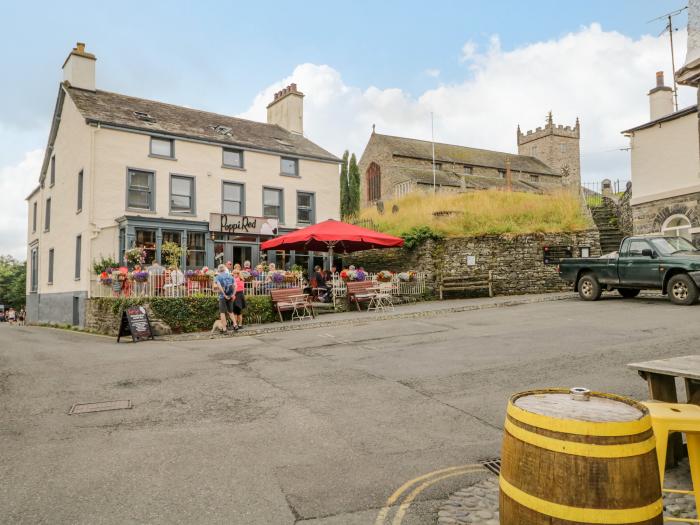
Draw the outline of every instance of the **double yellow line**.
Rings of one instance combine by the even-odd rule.
[[[462,475],[473,472],[487,471],[481,464],[466,464],[433,471],[410,480],[405,483],[400,487],[387,499],[385,504],[379,512],[375,521],[375,525],[387,525],[388,516],[393,506],[398,503],[402,496],[407,493],[401,502],[390,525],[400,525],[407,511],[417,496],[423,491],[434,484],[448,478]],[[415,486],[412,491],[408,490]]]

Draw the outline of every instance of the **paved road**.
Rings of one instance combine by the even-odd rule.
[[[371,524],[394,491],[409,480],[434,471],[467,464],[498,455],[507,395],[526,389],[549,386],[582,386],[645,398],[645,384],[624,365],[632,361],[693,353],[697,347],[699,307],[673,307],[664,300],[611,298],[594,304],[569,300],[452,314],[429,319],[405,319],[219,340],[115,344],[113,339],[49,329],[0,326],[0,517],[3,523],[100,523]],[[443,474],[425,479],[424,488],[405,509],[405,525],[435,523],[435,510],[450,493],[486,475],[466,468],[429,485]],[[66,414],[73,403],[131,399],[134,409],[70,416]]]

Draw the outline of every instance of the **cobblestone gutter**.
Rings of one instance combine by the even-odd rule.
[[[469,524],[494,525],[499,525],[499,499],[498,478],[494,475],[473,485],[463,488],[451,495],[438,512],[437,524],[442,525],[465,525]],[[672,494],[664,494],[665,517],[692,519],[697,519],[696,505],[692,495]],[[688,489],[692,488],[688,460],[684,459],[677,467],[666,472],[665,488]]]

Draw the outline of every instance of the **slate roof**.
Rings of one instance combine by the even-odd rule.
[[[488,189],[505,188],[507,184],[505,178],[490,177],[456,174],[452,172],[440,170],[436,170],[436,184],[443,186],[477,190]],[[412,168],[392,166],[388,169],[394,170],[402,175],[406,175],[406,180],[410,180],[418,183],[432,185],[433,181],[432,169]],[[512,182],[512,188],[517,191],[538,192],[544,191],[541,186],[533,182],[523,181],[513,177]]]
[[[473,166],[479,166],[506,170],[506,160],[510,159],[512,172],[522,171],[527,173],[562,176],[541,161],[534,157],[441,143],[435,143],[435,154],[436,162],[461,164]],[[413,158],[432,160],[432,143],[428,141],[380,134],[375,133],[372,139],[381,143],[395,155]]]
[[[332,162],[340,162],[340,159],[304,137],[290,132],[279,126],[184,107],[100,90],[92,91],[75,88],[64,82],[64,88],[81,113],[88,122],[165,135],[200,140],[251,149],[255,149]],[[150,118],[138,118],[136,112],[148,115]],[[216,131],[218,127],[230,128]]]

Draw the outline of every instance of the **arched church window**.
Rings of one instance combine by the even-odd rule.
[[[380,167],[376,163],[372,162],[367,169],[366,173],[367,193],[368,202],[375,201],[381,199],[381,172]]]
[[[690,232],[691,227],[691,223],[687,216],[680,214],[676,214],[666,219],[662,227],[662,234],[670,236],[683,237],[690,240],[692,236]]]

